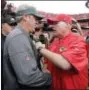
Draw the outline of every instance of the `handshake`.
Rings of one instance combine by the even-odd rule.
[[[38,42],[34,45],[36,45],[36,49],[39,51],[41,48],[45,48],[45,44],[40,43],[42,42]]]
[[[36,45],[36,49],[40,52],[41,49],[44,48],[45,48],[45,44],[40,43],[42,42],[38,42],[34,45]],[[43,65],[43,70],[42,71],[44,72],[49,73],[51,72],[47,69],[47,65],[45,65],[47,64]]]

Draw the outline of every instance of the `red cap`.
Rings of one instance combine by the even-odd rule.
[[[69,24],[73,23],[72,22],[72,20],[71,16],[70,16],[66,14],[61,14],[57,15],[55,18],[51,18],[47,19],[48,23],[50,24],[54,24],[58,22],[63,21]]]

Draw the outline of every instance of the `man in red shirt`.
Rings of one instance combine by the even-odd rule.
[[[54,31],[55,29],[54,33],[57,38],[58,39],[55,39],[52,43],[49,48],[49,50],[48,50],[44,48],[42,48],[42,44],[38,45],[38,49],[41,54],[46,58],[47,58],[47,61],[48,69],[51,73],[53,80],[52,78],[53,82],[52,80],[51,90],[74,90],[74,89],[78,90],[82,89],[83,90],[87,88],[88,84],[88,62],[86,46],[87,46],[85,41],[84,40],[82,36],[75,34],[71,32],[71,17],[65,14],[61,14],[57,16],[53,19],[51,19],[47,20],[51,22],[54,24],[53,27]]]

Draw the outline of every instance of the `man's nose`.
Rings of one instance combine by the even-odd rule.
[[[38,23],[35,23],[35,27],[38,27]]]
[[[35,23],[38,24],[39,24],[38,21],[37,19]]]

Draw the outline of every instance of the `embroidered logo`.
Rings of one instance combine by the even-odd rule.
[[[68,49],[66,48],[62,46],[62,47],[59,48],[59,52],[62,52]]]
[[[29,61],[30,59],[29,55],[28,57],[27,55],[26,60]]]

